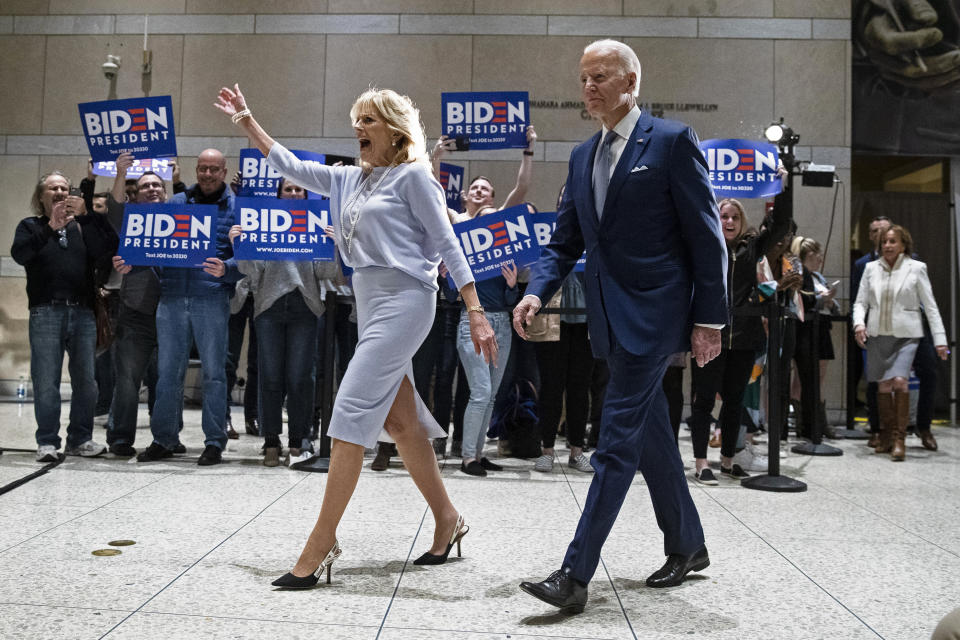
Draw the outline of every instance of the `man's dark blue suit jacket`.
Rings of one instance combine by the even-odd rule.
[[[729,322],[726,298],[727,255],[714,196],[709,182],[707,166],[694,132],[683,123],[655,118],[643,111],[610,180],[602,217],[595,210],[592,175],[600,133],[575,148],[570,157],[565,193],[558,209],[557,226],[551,240],[534,269],[526,292],[547,301],[586,249],[585,276],[589,334],[595,356],[607,357],[615,341],[636,356],[666,355],[689,349],[689,338],[693,323],[722,325]]]

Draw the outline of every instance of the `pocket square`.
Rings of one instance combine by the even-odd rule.
[[[645,165],[640,165],[642,166],[634,167],[631,171],[631,173],[634,173],[647,170],[649,168]]]

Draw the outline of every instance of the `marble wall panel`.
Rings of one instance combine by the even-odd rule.
[[[578,80],[578,64],[584,47],[594,39],[585,37],[559,38],[546,37],[474,36],[473,41],[473,91],[527,90],[532,103],[541,102],[544,106],[531,105],[531,119],[541,140],[581,140],[596,131],[597,126],[589,116],[584,117]]]
[[[186,0],[186,12],[192,14],[248,14],[299,13],[327,13],[327,0],[271,0],[267,3],[263,0]]]
[[[777,41],[775,45],[775,115],[784,117],[797,133],[801,135],[801,142],[806,145],[833,146],[843,145],[846,138],[848,104],[846,100],[846,70],[850,63],[846,43],[839,41]]]
[[[257,33],[266,33],[289,34],[297,33],[320,34],[361,34],[372,33],[395,34],[399,32],[400,17],[396,15],[358,14],[334,14],[330,15],[262,15],[257,17],[256,28]]]
[[[0,0],[0,15],[44,15],[48,13],[48,2],[44,0]]]
[[[179,132],[184,135],[221,136],[237,136],[238,130],[223,113],[212,106],[220,87],[238,83],[260,123],[273,135],[320,135],[322,123],[321,109],[324,85],[325,36],[235,35],[187,36],[184,48],[183,98]]]
[[[473,0],[329,0],[329,9],[330,14],[341,13],[380,13],[403,14],[468,14],[473,13],[474,4]],[[508,11],[504,13],[517,13],[520,11]]]
[[[11,34],[13,31],[13,16],[5,15],[0,15],[0,34]]]
[[[112,34],[115,21],[114,15],[91,15],[89,16],[17,16],[14,20],[14,32],[20,34],[55,35],[64,34]]]
[[[774,16],[781,17],[846,18],[851,18],[851,3],[843,0],[774,0]]]
[[[553,15],[621,15],[622,5],[621,0],[526,0],[520,3],[513,0],[474,0],[474,12],[478,14],[530,14]]]
[[[421,115],[428,138],[437,138],[440,130],[440,91],[470,91],[471,36],[339,36],[328,36],[328,46],[323,135],[330,137],[348,137],[353,135],[349,119],[349,110],[355,98],[370,86],[394,89],[411,97],[421,110]]]
[[[169,14],[184,13],[186,0],[49,0],[49,11],[50,15],[57,14]]]
[[[169,34],[207,34],[254,33],[255,15],[159,15],[150,17],[148,24],[150,33]],[[117,16],[116,27],[116,33],[135,33],[142,34],[144,29],[144,16],[130,15],[128,16]]]
[[[47,38],[46,59],[44,77],[42,133],[81,135],[77,103],[109,99],[110,83],[104,76],[101,69],[108,53],[121,56],[121,66],[116,79],[116,98],[143,96],[143,77],[140,72],[142,35],[113,36],[51,36]],[[150,38],[149,46],[153,53],[153,69],[149,79],[151,95],[171,95],[176,115],[180,100],[180,82],[183,42],[182,36],[157,36]],[[175,115],[175,126],[179,132],[179,122]]]
[[[467,35],[487,33],[522,35],[546,34],[547,30],[547,18],[543,16],[484,15],[480,16],[466,15],[453,16],[441,15],[400,15],[400,32],[412,34],[463,34]]]
[[[691,17],[706,16],[754,17],[772,17],[774,9],[773,0],[624,0],[624,15],[675,16],[687,16]]]
[[[26,131],[34,132],[40,129],[43,98],[42,82],[45,54],[44,38],[37,36],[1,36],[0,41],[0,87],[4,87],[0,94],[0,133],[12,133]]]
[[[35,156],[0,156],[0,254],[9,255],[16,227],[20,220],[31,215],[29,202],[39,175],[39,158]]]
[[[640,87],[640,101],[649,104],[652,111],[656,111],[656,102],[661,105],[664,117],[682,121],[693,127],[702,139],[742,137],[757,138],[769,123],[773,104],[773,68],[771,62],[774,46],[768,41],[735,40],[641,39],[629,38],[624,41],[636,51],[644,69]],[[689,105],[708,105],[698,109]]]
[[[641,18],[604,17],[550,16],[548,20],[548,34],[554,36],[569,36],[586,35],[602,37],[641,36],[650,37],[697,37],[697,20],[690,18],[661,17]]]
[[[25,287],[27,282],[22,278],[0,278],[0,379],[17,380],[23,375],[29,382],[30,376],[30,356],[28,327],[29,315],[27,297]]]
[[[783,39],[809,39],[812,35],[812,25],[810,20],[802,19],[770,19],[700,18],[698,35],[702,38],[730,38]]]

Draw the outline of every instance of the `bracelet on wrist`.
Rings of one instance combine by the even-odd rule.
[[[240,120],[253,116],[249,108],[246,108],[232,115],[231,118],[233,124],[237,124]]]
[[[483,306],[479,305],[475,305],[473,306],[467,306],[466,308],[468,312],[477,312],[483,314],[484,310]]]
[[[534,155],[534,151],[525,149],[522,153],[526,156],[532,156]]]

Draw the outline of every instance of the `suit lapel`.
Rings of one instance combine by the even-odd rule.
[[[645,151],[648,146],[653,126],[653,118],[644,110],[628,140],[615,169],[608,188],[604,208],[604,220],[614,203],[630,172]]]
[[[895,299],[898,295],[906,280],[912,267],[912,261],[905,255],[899,268],[891,272],[891,276],[892,280],[891,285],[891,289]]]

